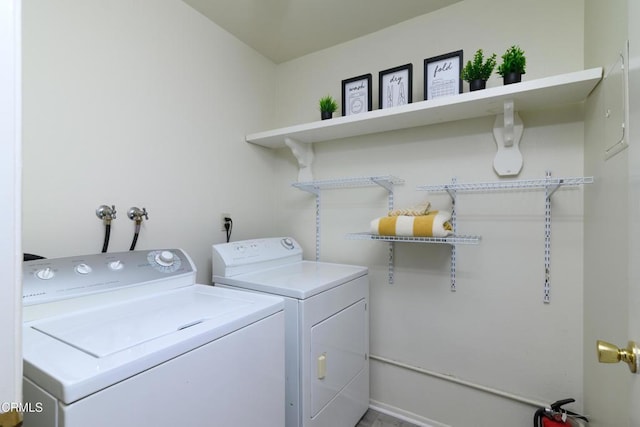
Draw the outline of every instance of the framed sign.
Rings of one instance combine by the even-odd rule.
[[[379,74],[379,109],[394,107],[407,104],[412,102],[412,63],[382,71]]]
[[[430,58],[424,60],[424,98],[425,100],[462,93],[462,83],[461,74],[463,58],[463,50],[453,52]]]
[[[346,79],[342,81],[342,116],[357,114],[372,110],[372,74],[366,74],[361,76]]]

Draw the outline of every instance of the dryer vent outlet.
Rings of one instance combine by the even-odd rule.
[[[220,216],[220,231],[226,231],[225,224],[227,224],[228,220],[226,220],[231,218],[231,214],[229,213],[221,213]]]

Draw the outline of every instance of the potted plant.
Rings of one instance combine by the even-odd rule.
[[[524,51],[517,45],[512,45],[502,56],[502,63],[498,66],[497,73],[502,76],[505,85],[520,82],[522,74],[525,74],[526,58],[524,55]]]
[[[331,118],[333,113],[337,110],[338,106],[335,99],[329,95],[322,97],[319,101],[319,105],[321,113],[321,119],[323,120]]]
[[[486,88],[486,82],[494,71],[496,64],[496,53],[493,54],[484,61],[484,54],[482,49],[478,49],[475,54],[473,61],[468,61],[461,73],[461,78],[469,83],[470,91],[480,90]]]

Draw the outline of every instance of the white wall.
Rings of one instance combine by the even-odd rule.
[[[368,265],[371,272],[371,353],[509,393],[524,401],[550,402],[571,396],[579,401],[574,409],[582,409],[582,320],[583,190],[562,190],[553,197],[551,281],[551,304],[543,305],[544,193],[539,191],[460,195],[458,199],[459,231],[463,234],[480,234],[483,241],[477,246],[458,246],[457,293],[449,292],[449,247],[436,245],[396,244],[395,284],[387,284],[387,244],[343,239],[346,232],[366,231],[370,219],[386,214],[386,192],[377,188],[326,191],[322,195],[322,260]],[[583,2],[467,0],[450,7],[333,48],[278,66],[279,125],[318,120],[317,99],[327,93],[340,97],[340,80],[370,71],[377,83],[377,71],[411,62],[414,67],[414,101],[422,100],[422,59],[463,48],[468,60],[478,48],[501,54],[509,45],[518,44],[528,53],[527,80],[583,69]],[[446,183],[456,176],[460,182],[498,180],[491,167],[496,148],[492,135],[493,117],[477,119],[316,144],[314,173],[317,179],[393,174],[407,181],[395,191],[396,207],[408,207],[427,199],[437,208],[449,207],[448,196],[415,191],[417,185]],[[373,360],[371,398],[375,404],[425,422],[462,426],[514,425],[530,425],[535,407],[387,365]],[[520,178],[540,178],[549,169],[555,176],[583,176],[584,115],[580,107],[562,108],[522,114],[525,130],[521,146],[525,161]],[[282,192],[280,203],[281,231],[298,237],[310,259],[314,256],[314,203],[311,195],[291,189]],[[285,149],[279,151],[278,187],[283,189],[296,179],[296,161]],[[502,84],[498,78],[491,79],[489,86]],[[376,82],[373,89],[375,107],[378,91]]]
[[[183,247],[194,259],[199,269],[198,281],[210,283],[210,244],[223,241],[224,233],[220,231],[220,213],[230,212],[234,221],[234,239],[270,234],[274,216],[271,151],[244,143],[246,128],[267,128],[274,118],[271,109],[276,66],[179,0],[100,1],[24,0],[24,251],[50,257],[100,252],[104,229],[94,210],[101,204],[115,204],[118,212],[112,225],[110,251],[128,251],[135,225],[125,215],[130,206],[146,207],[150,219],[144,222],[137,248]]]
[[[22,341],[20,332],[22,323],[21,308],[21,251],[20,230],[21,194],[20,157],[21,153],[20,108],[20,1],[0,2],[0,142],[0,207],[0,292],[0,405],[0,422],[10,425],[16,424],[7,416],[3,419],[1,414],[13,410],[7,403],[20,403],[22,395]]]

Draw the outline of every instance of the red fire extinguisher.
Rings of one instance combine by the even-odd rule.
[[[582,426],[580,420],[588,423],[588,419],[584,416],[562,408],[563,405],[575,402],[575,399],[563,399],[553,403],[548,407],[538,409],[534,415],[534,427],[567,427]]]

